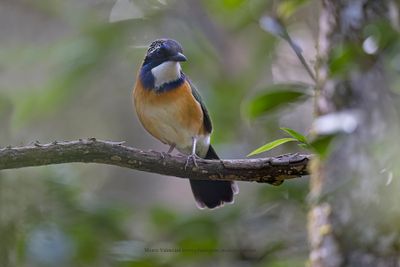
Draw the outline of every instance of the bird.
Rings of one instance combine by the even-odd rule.
[[[168,155],[175,149],[187,156],[185,168],[192,162],[197,165],[196,158],[211,159],[217,160],[219,157],[210,143],[210,139],[213,128],[209,113],[197,89],[182,70],[181,63],[187,61],[181,45],[174,39],[157,39],[150,44],[142,64],[138,72],[133,90],[133,101],[138,118],[145,129],[154,137],[163,143],[169,145]],[[234,196],[239,190],[235,181],[215,181],[190,179],[190,185],[198,208],[202,209],[207,208],[212,209],[220,207],[227,203],[234,203]]]

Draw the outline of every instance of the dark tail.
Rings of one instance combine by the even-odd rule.
[[[217,181],[195,180],[190,180],[191,187],[197,204],[200,209],[202,209],[206,207],[212,209],[221,206],[225,203],[233,203],[233,196],[239,192],[238,187],[235,182],[227,181]],[[210,145],[209,149],[205,158],[206,159],[220,159],[211,145]]]

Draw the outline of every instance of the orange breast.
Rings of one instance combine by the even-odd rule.
[[[173,89],[166,92],[160,93],[150,90],[145,90],[142,85],[139,78],[137,79],[133,95],[135,107],[139,118],[145,129],[156,138],[167,144],[176,144],[178,149],[185,150],[192,145],[192,137],[203,134],[203,113],[201,107],[192,94],[190,84],[187,82],[183,83],[179,88]]]

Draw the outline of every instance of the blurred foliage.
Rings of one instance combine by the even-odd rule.
[[[75,94],[79,94],[79,90],[84,89],[85,83],[87,76],[99,69],[107,56],[111,51],[117,47],[124,31],[123,25],[119,24],[104,24],[94,26],[84,29],[80,36],[70,41],[64,40],[62,44],[58,44],[55,48],[50,50],[55,67],[50,75],[53,77],[38,89],[30,88],[28,92],[16,94],[14,97],[18,99],[22,99],[15,108],[13,119],[15,127],[19,127],[24,123],[36,118],[41,117],[62,105]],[[49,53],[47,48],[43,53]],[[40,94],[35,93],[40,90]]]
[[[266,92],[261,95],[257,96],[248,104],[247,109],[247,113],[250,118],[254,118],[264,114],[266,114],[279,108],[288,108],[290,103],[302,100],[306,98],[309,86],[298,84],[275,84],[277,85],[272,85],[265,89]]]
[[[360,61],[365,61],[363,60],[359,60],[363,58],[366,59],[367,55],[363,52],[362,48],[352,44],[348,44],[343,46],[337,46],[330,57],[329,68],[331,75],[336,76],[343,76],[353,70],[355,71],[361,67]]]
[[[277,15],[282,18],[290,18],[294,13],[298,11],[298,9],[302,7],[302,6],[311,2],[310,0],[283,0],[285,1],[280,1],[279,5],[277,9]]]
[[[331,146],[336,136],[334,135],[322,135],[324,136],[319,136],[314,139],[309,145],[308,148],[312,150],[317,154],[323,159],[327,158],[329,154]]]
[[[56,173],[49,173],[49,177],[41,181],[32,182],[33,187],[23,190],[27,191],[37,189],[36,193],[40,193],[42,197],[38,197],[32,192],[24,196],[19,195],[19,206],[10,202],[14,199],[10,192],[19,191],[15,186],[19,181],[1,179],[0,193],[1,211],[0,229],[5,232],[0,236],[8,238],[9,242],[2,242],[0,248],[2,255],[1,260],[2,266],[18,266],[27,260],[34,266],[68,266],[74,262],[73,266],[88,266],[105,261],[108,257],[107,252],[113,242],[120,240],[128,233],[121,227],[129,216],[128,209],[115,206],[109,207],[84,207],[79,200],[80,191],[77,184],[61,182]]]

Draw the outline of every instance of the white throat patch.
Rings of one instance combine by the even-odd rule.
[[[159,87],[166,83],[171,82],[177,80],[181,77],[181,67],[179,63],[180,62],[171,61],[167,61],[151,69],[151,71],[155,79],[155,87]]]

